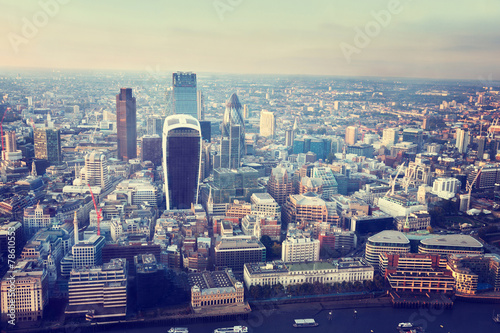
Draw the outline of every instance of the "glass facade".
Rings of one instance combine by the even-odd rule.
[[[191,203],[197,203],[198,181],[200,164],[201,142],[200,130],[186,127],[180,127],[168,131],[165,150],[166,159],[167,183],[167,209],[186,209],[191,207]]]
[[[179,72],[177,73],[173,73],[173,114],[183,114],[190,115],[196,119],[198,118],[197,88],[196,74],[190,73]]]

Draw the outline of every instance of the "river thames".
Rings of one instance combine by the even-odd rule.
[[[323,332],[346,333],[375,333],[396,332],[396,325],[401,322],[412,322],[426,328],[426,333],[479,333],[500,332],[500,325],[492,321],[492,313],[500,313],[500,304],[480,304],[459,302],[450,310],[426,309],[395,309],[391,307],[375,308],[357,308],[357,315],[355,319],[353,309],[333,310],[332,320],[328,319],[328,309],[322,309],[318,303],[312,303],[296,304],[292,306],[280,306],[276,309],[255,309],[246,321],[219,322],[215,323],[185,325],[191,333],[213,332],[214,328],[242,325],[248,326],[249,332],[264,333],[274,333],[295,331],[317,333]],[[313,318],[319,323],[318,327],[296,329],[292,327],[293,319],[298,318]],[[140,333],[139,332],[165,333],[169,327],[150,327],[141,329],[117,330],[112,332]]]

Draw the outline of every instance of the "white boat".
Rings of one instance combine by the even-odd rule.
[[[316,323],[314,319],[295,319],[294,322],[293,327],[299,328],[304,327],[315,327],[319,325],[320,324]]]
[[[413,323],[405,322],[407,323],[403,322],[398,324],[398,328],[407,328],[409,329],[413,327]]]
[[[235,327],[223,328],[218,328],[213,331],[213,333],[246,333],[248,332],[248,328],[245,326],[233,326]]]
[[[182,327],[173,327],[168,330],[168,333],[189,333],[189,332],[188,328]]]

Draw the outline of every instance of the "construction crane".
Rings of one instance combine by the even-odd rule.
[[[391,176],[391,182],[390,180],[389,184],[391,188],[387,191],[386,196],[387,196],[390,192],[392,196],[393,195],[395,194],[395,186],[396,180],[398,177],[405,163],[404,161],[402,164],[398,166],[396,175],[393,179]]]
[[[467,179],[466,188],[467,192],[468,190],[468,194],[467,211],[471,210],[470,209],[471,197],[471,192],[473,187],[482,171],[484,167],[484,166],[480,168],[474,179],[471,184]]]
[[[96,213],[97,219],[97,235],[100,236],[100,220],[102,217],[101,212],[102,214],[102,208],[98,210],[93,192],[92,192],[90,184],[87,184],[89,188],[90,192],[93,202]]]

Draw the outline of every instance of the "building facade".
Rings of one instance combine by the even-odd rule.
[[[136,98],[132,96],[132,88],[121,88],[119,93],[116,97],[116,102],[117,142],[117,157],[122,160],[127,161],[137,157],[137,134],[136,111]]]
[[[201,170],[201,147],[202,143],[200,126],[198,121],[194,118],[185,114],[177,114],[166,118],[164,125],[163,138],[163,163],[166,201],[167,209],[189,209],[192,203],[198,203],[198,196],[199,178]]]

